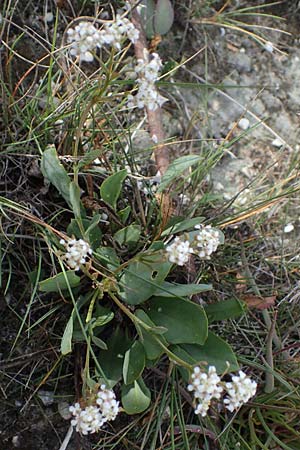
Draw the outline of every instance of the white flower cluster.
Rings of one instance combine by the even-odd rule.
[[[168,254],[169,261],[178,265],[181,266],[188,262],[189,257],[192,252],[192,249],[190,248],[190,244],[188,240],[184,241],[180,238],[176,237],[171,245],[170,245],[166,247],[166,251]]]
[[[209,224],[208,226],[196,225],[195,228],[200,230],[195,239],[194,253],[201,258],[210,259],[210,255],[217,250],[217,248],[220,243],[220,239],[219,232],[215,229],[213,229]]]
[[[224,403],[227,409],[232,412],[237,409],[243,404],[249,401],[249,399],[255,395],[257,387],[257,383],[249,378],[243,371],[239,371],[239,376],[232,376],[232,382],[227,382],[225,385],[229,396],[224,399]]]
[[[202,417],[206,416],[208,410],[210,406],[212,398],[220,399],[223,387],[219,385],[220,381],[220,377],[216,374],[216,368],[213,366],[209,366],[208,373],[201,371],[200,367],[195,367],[191,379],[191,383],[187,387],[189,391],[193,391],[196,402],[195,414],[201,414]]]
[[[82,21],[73,28],[69,28],[67,31],[67,43],[70,44],[70,54],[73,56],[79,57],[79,60],[89,62],[93,61],[94,57],[93,52],[104,45],[110,45],[120,50],[122,41],[126,36],[133,44],[138,38],[139,32],[127,18],[123,18],[117,14],[115,19],[113,22],[105,24],[102,30],[97,29],[91,21]]]
[[[210,259],[210,255],[217,250],[217,248],[220,243],[220,238],[218,230],[214,229],[210,226],[196,225],[194,229],[199,229],[199,233],[197,233],[191,244],[188,240],[184,240],[177,236],[171,244],[166,249],[168,256],[169,261],[178,265],[183,266],[188,260],[190,254],[192,253],[201,258]]]
[[[144,53],[144,59],[138,59],[135,71],[137,75],[138,91],[136,96],[128,95],[128,106],[132,107],[135,105],[141,109],[145,107],[149,108],[150,111],[154,111],[164,103],[167,99],[160,95],[155,86],[155,82],[157,81],[159,72],[162,66],[162,62],[158,54],[156,53],[151,54],[151,58],[147,50]]]
[[[239,376],[232,376],[232,382],[222,383],[220,378],[217,374],[215,366],[208,366],[208,373],[202,371],[199,366],[195,367],[191,379],[191,383],[186,387],[189,391],[194,392],[195,404],[195,414],[200,414],[203,418],[207,415],[212,399],[220,399],[223,391],[225,390],[228,395],[224,400],[225,407],[232,412],[250,400],[249,399],[256,394],[257,383],[253,381],[243,372],[239,370]]]
[[[105,385],[101,385],[99,392],[97,394],[96,405],[91,405],[81,409],[80,403],[74,403],[76,405],[70,406],[69,410],[72,414],[74,418],[70,421],[72,426],[76,427],[76,431],[86,435],[89,433],[94,433],[98,432],[105,422],[116,420],[115,419],[119,411],[119,402],[116,401],[115,395],[112,390],[106,389]]]
[[[80,270],[80,265],[85,264],[88,257],[92,254],[92,250],[87,242],[82,239],[77,240],[75,239],[70,239],[67,241],[61,238],[60,243],[65,246],[66,252],[63,257],[66,261],[66,263],[71,269]]]
[[[109,389],[106,389],[105,385],[101,385],[101,387],[98,393],[97,394],[97,398],[96,402],[100,409],[103,415],[106,419],[106,421],[114,421],[119,411],[119,402],[116,401],[116,399],[114,391]]]

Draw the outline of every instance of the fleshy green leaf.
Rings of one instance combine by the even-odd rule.
[[[227,362],[230,364],[229,371],[235,371],[239,369],[236,357],[231,347],[222,339],[209,331],[207,340],[205,341],[204,345],[183,344],[170,347],[170,350],[176,355],[188,363],[194,365],[196,365],[202,362],[207,362],[208,365],[214,365],[216,368],[218,373],[224,372],[228,367]]]
[[[73,313],[72,313],[67,323],[61,342],[61,347],[60,347],[62,355],[66,355],[72,351],[72,346],[73,326],[73,321],[74,317]]]
[[[100,195],[103,200],[114,208],[116,207],[116,203],[119,197],[122,187],[123,182],[127,176],[127,171],[128,170],[124,169],[108,177],[102,184],[100,188]]]
[[[170,29],[172,26],[174,19],[174,10],[170,0],[158,0],[156,5],[154,19],[154,29],[156,34],[163,35],[167,33]]]
[[[131,212],[131,207],[128,205],[127,207],[120,211],[118,211],[118,216],[123,224],[125,224]]]
[[[167,341],[174,344],[179,343],[187,343],[204,344],[207,337],[207,317],[202,307],[190,301],[177,298],[159,297],[152,297],[149,302],[149,306],[147,313],[155,325],[166,327],[168,330],[164,335]]]
[[[122,376],[124,357],[126,352],[130,346],[131,342],[123,332],[119,329],[114,330],[112,335],[106,342],[108,350],[100,350],[98,354],[99,363],[109,382],[109,385],[112,387],[120,380]]]
[[[145,29],[146,34],[147,38],[151,39],[154,35],[155,34],[153,26],[154,12],[155,8],[155,4],[154,0],[142,0],[141,5],[142,6],[141,11],[141,17],[144,29]]]
[[[107,350],[108,349],[106,343],[101,339],[96,336],[95,337],[93,334],[91,338],[93,343],[99,348],[103,350]]]
[[[114,235],[114,239],[117,241],[120,246],[127,245],[130,247],[136,245],[140,238],[141,234],[141,229],[140,225],[134,224],[117,231]]]
[[[247,309],[246,304],[242,304],[239,300],[235,299],[231,299],[229,300],[221,301],[217,303],[211,304],[206,305],[204,309],[207,315],[210,324],[211,322],[235,318],[241,316],[245,311]]]
[[[183,219],[179,221],[181,222],[177,222],[168,227],[167,229],[162,232],[162,237],[166,236],[170,234],[173,234],[181,232],[194,228],[194,226],[199,224],[204,221],[204,217],[200,216],[199,217],[195,217],[191,219]]]
[[[151,400],[151,396],[150,391],[146,386],[142,378],[138,379],[131,384],[122,386],[122,392],[121,397],[122,401],[122,405],[126,413],[130,415],[140,413],[146,410],[150,404]]]
[[[158,289],[154,293],[155,296],[166,297],[188,297],[196,294],[202,292],[207,291],[212,289],[212,285],[208,284],[179,284],[175,283],[163,282]]]
[[[169,345],[163,335],[158,337],[154,332],[155,337],[150,333],[152,332],[145,330],[142,326],[138,326],[138,330],[143,347],[144,347],[147,359],[154,360],[160,357],[164,352],[164,351],[159,343],[160,342],[166,347]],[[144,322],[155,329],[155,325],[143,310],[140,309],[135,311],[135,315]]]
[[[123,377],[125,384],[131,384],[140,377],[144,369],[145,365],[145,353],[143,345],[139,341],[135,341],[128,351],[125,354],[123,366]]]
[[[63,197],[70,207],[72,207],[70,199],[70,195],[69,188],[71,182],[69,177],[66,171],[63,166],[59,161],[56,150],[54,145],[49,145],[45,150],[42,156],[41,163],[41,170],[45,178],[46,178],[53,184]]]
[[[169,166],[162,178],[161,183],[157,191],[157,192],[161,192],[165,190],[175,178],[179,177],[186,170],[190,167],[198,163],[202,160],[202,156],[198,155],[185,155],[174,160]]]
[[[39,289],[43,292],[59,292],[68,289],[68,284],[71,288],[80,285],[80,277],[72,270],[68,271],[62,272],[50,278],[44,280],[39,283]]]
[[[80,218],[81,216],[81,208],[80,193],[80,189],[79,187],[75,182],[71,182],[69,186],[69,193],[72,209],[76,218]]]
[[[107,267],[108,269],[113,271],[119,267],[120,263],[120,261],[116,253],[115,249],[114,249],[110,247],[99,247],[94,254],[103,266]]]
[[[132,305],[140,304],[151,297],[167,276],[172,266],[172,263],[165,261],[162,253],[158,251],[158,253],[147,256],[146,255],[138,261],[135,261],[129,264],[123,271],[123,273],[119,281],[120,290],[120,294],[123,300]]]
[[[102,237],[102,233],[100,228],[98,224],[101,218],[100,214],[96,214],[91,220],[87,219],[81,219],[82,225],[85,231],[85,236],[83,236],[79,227],[77,219],[71,219],[71,221],[67,228],[67,232],[70,236],[74,235],[77,239],[81,238],[88,241],[93,249],[97,248],[101,243]]]

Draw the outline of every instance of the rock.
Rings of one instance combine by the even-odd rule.
[[[250,126],[250,121],[246,118],[245,117],[241,119],[240,120],[238,123],[239,128],[243,130],[247,130]]]

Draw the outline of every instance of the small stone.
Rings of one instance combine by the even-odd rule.
[[[69,420],[72,416],[71,412],[69,411],[69,407],[70,405],[66,402],[64,401],[62,401],[58,403],[58,411],[61,417],[66,420]]]
[[[246,118],[242,118],[238,123],[239,128],[243,129],[241,130],[246,130],[250,127],[250,123],[248,119]]]
[[[264,48],[267,52],[272,53],[273,53],[274,49],[272,42],[267,42],[264,46]]]
[[[283,146],[284,145],[284,141],[283,143],[282,139],[278,138],[276,138],[272,141],[272,145],[275,147],[279,148]]]
[[[288,223],[284,228],[284,233],[289,233],[293,231],[294,229],[294,225],[292,223]]]
[[[46,12],[44,18],[45,22],[49,23],[53,21],[54,17],[52,12]]]
[[[40,399],[45,406],[49,406],[53,404],[54,402],[54,394],[52,391],[40,390],[39,390],[37,394]]]

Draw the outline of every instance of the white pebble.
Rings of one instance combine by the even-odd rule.
[[[54,17],[52,12],[46,12],[44,18],[45,22],[49,23],[53,21]]]
[[[238,123],[239,128],[243,129],[241,130],[246,130],[250,127],[250,123],[248,119],[246,118],[242,118]]]
[[[267,52],[272,53],[273,53],[274,48],[272,42],[267,42],[264,46],[264,48]]]
[[[284,228],[284,233],[289,233],[294,230],[294,225],[292,223],[288,223]]]
[[[279,148],[283,146],[284,144],[284,143],[280,138],[276,138],[272,141],[272,145],[275,147]]]

